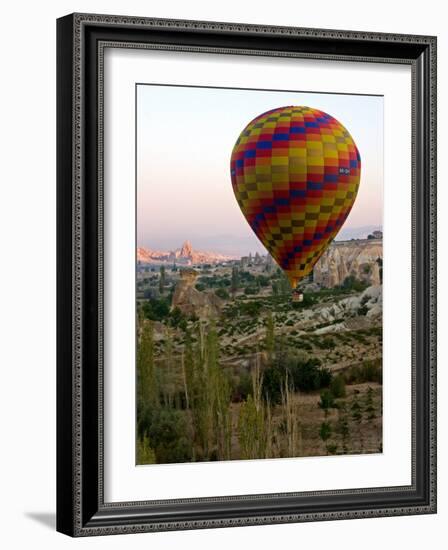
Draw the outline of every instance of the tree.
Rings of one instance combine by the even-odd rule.
[[[228,291],[224,288],[218,288],[215,292],[216,295],[220,298],[224,300],[225,300],[229,299],[229,295]]]
[[[183,363],[184,383],[184,390],[190,413],[194,432],[193,437],[196,447],[194,451],[201,459],[218,460],[230,459],[231,443],[231,429],[232,431],[230,408],[232,393],[232,388],[227,373],[219,366],[219,342],[214,322],[207,327],[198,322],[197,333],[197,343],[195,349],[193,349],[189,332],[186,332]]]
[[[337,398],[341,398],[345,397],[346,393],[346,387],[345,380],[342,374],[340,373],[335,377],[334,377],[330,384],[330,390],[336,399]]]
[[[252,372],[252,394],[249,394],[245,403],[241,406],[238,423],[238,436],[242,458],[253,459],[271,457],[271,452],[272,428],[269,405],[266,405],[262,399],[263,377],[260,373],[258,362]]]
[[[295,390],[306,391],[314,391],[326,387],[330,384],[332,377],[331,371],[324,367],[320,367],[321,364],[319,359],[314,357],[306,358],[294,358],[286,359],[287,368],[292,378]]]
[[[160,294],[163,294],[165,285],[166,283],[166,279],[165,266],[162,265],[160,268],[160,272],[159,287]]]
[[[348,452],[348,444],[350,432],[347,413],[345,405],[338,410],[339,415],[338,422],[336,428],[337,433],[341,436],[342,440],[343,452],[346,453]]]
[[[362,416],[362,410],[361,406],[358,401],[357,397],[355,396],[354,400],[351,406],[353,420],[357,423],[358,427],[358,434],[360,439],[361,451],[363,451],[364,447],[364,443],[362,429],[361,430]]]
[[[184,351],[182,355],[182,366],[184,383],[184,387],[186,406],[187,409],[190,409],[190,393],[192,394],[194,390],[194,378],[195,374],[194,369],[194,358],[190,332],[187,329],[185,333],[184,347]]]
[[[282,386],[284,378],[285,373],[276,365],[265,369],[262,382],[262,395],[265,401],[269,402],[273,404],[277,404],[281,402],[282,394]]]
[[[355,397],[351,405],[352,417],[354,421],[359,422],[362,420],[362,410],[360,405],[356,396]]]
[[[321,425],[319,431],[319,435],[325,446],[326,452],[328,455],[328,449],[326,443],[327,441],[330,437],[332,433],[331,423],[324,421]]]
[[[285,429],[286,441],[286,447],[284,455],[288,457],[293,457],[300,456],[302,449],[302,436],[299,418],[299,407],[297,402],[294,398],[292,388],[288,381],[288,375],[286,374],[282,394],[282,423]]]
[[[238,291],[239,285],[239,272],[237,267],[233,265],[232,269],[231,280],[231,292],[233,297],[235,297],[236,292]]]
[[[192,456],[192,448],[191,439],[188,434],[188,429],[185,417],[182,411],[165,407],[153,409],[147,417],[146,426],[146,432],[157,459],[157,463],[164,463],[187,462],[191,460]]]
[[[158,388],[154,358],[153,322],[143,322],[140,339],[138,344],[137,359],[137,369],[138,397],[141,408],[148,405],[157,405],[159,401]]]
[[[170,310],[169,304],[165,298],[159,299],[151,299],[147,301],[143,304],[142,309],[143,316],[147,319],[154,321],[161,321],[168,317]]]
[[[368,415],[366,420],[372,421],[375,417],[375,410],[373,400],[373,389],[369,386],[366,394],[365,403],[365,411]]]
[[[160,371],[162,376],[161,391],[163,398],[164,405],[169,408],[174,407],[175,381],[175,372],[173,350],[173,345],[172,330],[166,326],[163,350],[163,367]]]
[[[329,408],[331,408],[335,406],[334,399],[334,397],[331,391],[327,389],[326,389],[321,392],[320,397],[319,407],[324,410],[325,416],[326,417],[327,417]]]
[[[269,362],[271,362],[274,351],[275,343],[275,332],[274,321],[273,316],[271,311],[269,311],[266,318],[265,324],[266,328],[265,337],[265,349],[267,353]]]

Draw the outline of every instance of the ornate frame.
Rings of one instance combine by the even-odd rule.
[[[57,119],[58,156],[57,173],[58,285],[57,416],[57,530],[72,536],[84,536],[182,529],[188,529],[432,513],[436,512],[436,37],[176,20],[85,14],[73,14],[57,20]],[[104,47],[111,46],[130,48],[151,48],[192,51],[409,64],[412,70],[413,271],[412,275],[413,313],[412,401],[413,418],[412,485],[402,487],[188,499],[161,501],[105,503],[103,494],[102,399],[103,369],[102,361],[103,195],[102,159],[103,59]]]

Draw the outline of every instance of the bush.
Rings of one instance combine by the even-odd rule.
[[[257,278],[257,284],[258,284],[262,287],[268,287],[270,284],[270,278],[266,276],[262,275],[258,275]]]
[[[313,347],[311,343],[307,341],[302,338],[296,340],[294,344],[297,349],[303,349],[301,350],[312,351],[313,349]],[[292,331],[291,334],[294,334],[294,331]]]
[[[365,361],[362,365],[351,367],[349,371],[344,376],[346,383],[351,384],[370,382],[382,383],[382,369],[381,362],[369,361]]]
[[[331,382],[332,376],[328,369],[320,367],[320,361],[314,357],[304,361],[299,360],[288,366],[288,370],[292,378],[295,390],[306,391],[304,392],[315,391],[328,386]]]
[[[248,301],[244,302],[241,302],[239,305],[240,312],[243,314],[251,316],[257,316],[260,312],[262,308],[262,303],[261,303],[257,301]]]
[[[169,315],[170,311],[170,306],[168,301],[164,298],[157,299],[153,298],[144,303],[142,307],[143,314],[145,318],[150,320],[157,321],[161,321]]]
[[[335,342],[333,338],[327,336],[322,339],[316,339],[315,344],[321,349],[334,349],[336,346]]]
[[[188,436],[188,430],[185,415],[182,411],[164,408],[154,408],[146,407],[144,411],[139,415],[138,430],[141,439],[148,437],[155,455],[157,463],[165,463],[186,462],[191,460],[192,456],[192,449],[191,440]]]
[[[215,292],[216,296],[217,296],[222,299],[226,300],[229,299],[229,295],[228,291],[224,288],[218,288]]]
[[[281,391],[287,376],[295,391],[315,391],[329,386],[333,377],[329,370],[321,366],[320,360],[314,357],[308,358],[300,357],[284,350],[277,350],[275,356],[273,365],[264,371],[263,390],[264,394],[273,402],[280,402],[281,398]]]
[[[254,295],[258,293],[258,289],[255,287],[246,287],[244,290],[244,294],[247,295]]]

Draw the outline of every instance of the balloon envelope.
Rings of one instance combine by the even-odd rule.
[[[231,176],[234,193],[243,213],[254,232],[288,277],[293,288],[308,274],[343,225],[355,201],[360,181],[361,159],[354,140],[342,124],[330,115],[319,110],[303,106],[288,106],[274,109],[258,116],[247,125],[241,133],[233,149],[231,157]]]

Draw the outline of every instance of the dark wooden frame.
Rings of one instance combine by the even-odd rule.
[[[57,530],[72,536],[78,536],[290,522],[431,513],[436,511],[436,234],[436,38],[432,37],[205,22],[168,20],[84,14],[73,14],[57,21],[57,193],[58,269],[57,436]],[[104,502],[102,474],[102,278],[103,231],[102,224],[102,56],[104,47],[152,48],[225,53],[409,64],[412,68],[413,182],[412,334],[413,404],[412,485],[403,487],[240,496],[113,504]]]

